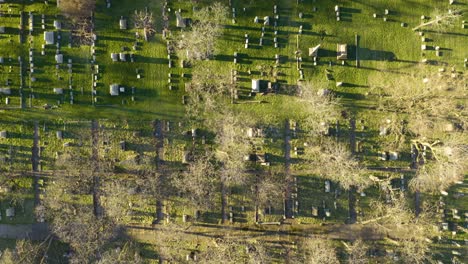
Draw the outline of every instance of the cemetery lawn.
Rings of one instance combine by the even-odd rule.
[[[12,15],[0,16],[0,25],[6,25],[6,34],[0,35],[0,57],[5,58],[5,63],[0,64],[0,88],[10,79],[11,95],[0,94],[0,131],[8,131],[8,137],[0,140],[0,160],[10,160],[10,170],[27,172],[31,170],[31,151],[34,122],[39,126],[41,153],[41,170],[52,171],[56,156],[66,150],[65,144],[79,145],[90,132],[90,120],[98,119],[102,128],[102,149],[117,160],[116,176],[127,179],[134,168],[136,157],[140,155],[155,159],[154,133],[151,120],[170,121],[171,129],[164,138],[164,159],[168,168],[178,170],[186,168],[180,161],[184,151],[192,148],[192,138],[186,134],[192,127],[184,118],[185,110],[182,101],[189,78],[192,68],[181,68],[179,58],[171,56],[173,68],[168,67],[169,62],[165,39],[161,35],[162,24],[161,11],[164,1],[114,0],[110,9],[106,8],[105,1],[98,1],[95,14],[96,42],[96,58],[95,65],[99,65],[95,95],[92,94],[92,75],[97,70],[92,65],[91,46],[69,45],[70,33],[64,18],[59,15],[57,19],[65,23],[61,32],[60,49],[65,61],[56,68],[56,45],[45,45],[45,55],[40,55],[44,41],[40,14],[46,14],[46,31],[54,31],[53,22],[58,11],[54,4],[44,5],[42,1],[11,3]],[[463,69],[463,60],[468,57],[467,31],[458,24],[447,32],[426,31],[428,51],[421,51],[421,36],[411,29],[421,23],[421,15],[431,16],[435,9],[447,10],[448,1],[428,0],[407,1],[403,0],[339,1],[319,0],[289,1],[285,0],[269,1],[231,0],[236,11],[236,24],[228,17],[223,33],[218,42],[216,55],[209,60],[198,62],[198,67],[207,67],[229,76],[232,70],[237,70],[239,98],[234,105],[226,103],[225,107],[237,110],[248,119],[277,128],[277,133],[258,142],[262,151],[271,157],[270,171],[284,171],[285,122],[289,118],[299,123],[299,135],[291,139],[291,147],[301,147],[312,139],[300,132],[301,124],[306,114],[297,99],[298,83],[310,82],[316,87],[327,88],[340,98],[345,118],[339,119],[340,141],[347,144],[351,135],[347,117],[356,116],[356,140],[361,142],[363,151],[355,155],[368,168],[407,168],[411,162],[409,144],[398,151],[400,158],[395,161],[381,161],[378,157],[380,151],[390,151],[391,139],[379,136],[379,128],[390,113],[377,111],[378,103],[371,94],[371,85],[387,79],[397,80],[418,70],[422,59],[444,62],[443,67]],[[318,224],[344,224],[348,218],[348,193],[344,191],[335,199],[336,183],[332,183],[330,193],[324,193],[325,179],[308,173],[295,173],[302,169],[303,156],[291,154],[291,170],[298,180],[299,207],[292,230],[310,229],[319,234],[329,229]],[[12,197],[3,195],[0,201],[1,223],[18,224],[34,222],[32,180],[28,177],[22,184],[22,191],[11,194],[24,200],[24,212],[16,205],[17,215],[13,220],[6,219],[5,212]],[[283,231],[287,229],[255,225],[252,207],[241,213],[240,208],[247,202],[246,191],[233,189],[230,204],[236,211],[233,230],[253,229]],[[136,30],[129,19],[135,10],[144,10],[146,6],[155,14],[157,33],[149,42],[138,39],[137,49],[133,50]],[[155,215],[155,199],[135,197],[135,204],[139,204],[129,225],[151,225]],[[193,1],[170,1],[170,33],[167,40],[173,40],[184,31],[175,27],[174,10],[181,9],[184,17],[191,17]],[[19,11],[34,14],[33,42],[29,45],[26,22],[23,45],[18,40]],[[358,219],[363,220],[372,209],[370,202],[382,198],[379,189],[372,187],[359,197],[358,210],[364,212]],[[277,93],[250,95],[252,78],[275,82],[281,86]],[[202,222],[193,225],[201,232],[221,227],[219,210],[202,213]],[[170,216],[176,224],[183,225],[181,216],[194,210],[184,201],[176,199],[167,202],[171,208]],[[143,256],[156,262],[154,233],[134,234],[140,240]],[[279,17],[276,35],[272,25],[266,26],[263,45],[259,45],[263,23],[254,23],[254,17],[273,16],[273,4],[278,5]],[[468,199],[452,195],[445,197],[448,208],[468,209]],[[112,62],[111,54],[123,51],[134,54],[135,62]],[[374,176],[398,180],[402,173],[406,181],[413,176],[412,172],[399,173],[378,171]],[[342,65],[336,58],[337,44],[348,44],[348,60]],[[278,206],[270,215],[262,213],[263,221],[282,221],[282,207]],[[20,72],[18,56],[22,56],[24,89],[22,101],[24,108],[20,109]],[[323,220],[323,210],[319,209],[319,217],[312,217],[312,207],[323,208],[331,209],[331,216]],[[119,96],[109,96],[110,84],[118,84],[125,89]],[[300,80],[295,57],[296,52],[301,55],[304,79]],[[467,195],[467,180],[449,192]],[[309,48],[319,45],[317,66],[309,55]],[[129,30],[119,30],[119,17],[128,18]],[[29,47],[34,53],[34,74],[29,72]],[[448,242],[434,250],[447,253],[454,246]],[[0,248],[14,246],[14,240],[0,239]],[[336,21],[334,5],[341,6],[342,20]],[[463,244],[467,234],[456,234],[453,238]],[[207,149],[197,138],[195,152]],[[58,244],[56,252],[59,260],[65,246]],[[86,195],[78,201],[90,205],[91,197]],[[434,46],[442,47],[442,57],[436,56]],[[385,8],[391,10],[387,21],[382,20]],[[52,88],[64,88],[64,94],[55,94]],[[203,0],[196,4],[199,8],[213,1]],[[250,47],[244,48],[245,34],[248,34]],[[210,129],[201,124],[198,128],[201,134]],[[271,232],[265,240],[274,240],[277,233]],[[91,151],[89,139],[82,148]],[[436,72],[441,65],[430,65],[430,69]],[[213,140],[212,135],[206,133],[209,146]],[[280,55],[280,63],[276,64],[274,55]],[[57,131],[63,132],[63,139],[57,138]],[[232,62],[237,51],[239,63]],[[70,74],[68,64],[70,58],[73,70]],[[278,40],[278,48],[274,48],[274,37]],[[5,3],[0,9],[8,14]],[[439,199],[428,195],[422,199]],[[361,66],[356,68],[356,55]],[[126,149],[119,147],[124,140]],[[304,33],[298,35],[300,25]],[[356,48],[356,34],[360,42]],[[455,221],[463,227],[463,220]],[[447,230],[443,236],[452,236]]]

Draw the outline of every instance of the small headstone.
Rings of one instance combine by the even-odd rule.
[[[318,208],[316,207],[312,207],[312,211],[311,209],[312,213],[312,216],[317,217],[318,215]]]
[[[331,184],[330,181],[326,180],[325,183],[325,192],[328,193],[329,193],[331,188]]]

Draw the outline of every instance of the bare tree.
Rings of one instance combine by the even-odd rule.
[[[102,249],[116,234],[126,215],[125,211],[128,207],[125,200],[128,196],[125,188],[114,177],[110,177],[113,166],[107,159],[97,157],[99,151],[92,151],[96,155],[92,155],[88,152],[90,145],[85,144],[80,147],[72,147],[67,151],[59,155],[55,163],[55,173],[47,182],[45,195],[42,200],[42,204],[38,209],[38,214],[44,214],[51,227],[52,232],[63,242],[68,243],[73,251],[71,263],[80,263],[93,261],[99,258]],[[99,185],[98,195],[93,195],[97,192],[95,179],[96,175],[106,180]],[[89,131],[87,130],[80,135],[85,142],[89,142]],[[91,157],[100,159],[99,164],[92,162],[90,167]],[[97,144],[92,144],[93,149],[99,148]],[[100,199],[103,198],[104,204]]]
[[[126,242],[123,246],[114,248],[107,251],[102,254],[102,256],[97,263],[100,264],[121,264],[132,263],[139,264],[144,263],[143,259],[140,255],[139,249],[137,245],[133,242]]]
[[[283,205],[284,193],[285,179],[284,175],[276,172],[270,173],[259,171],[257,171],[252,179],[250,184],[252,192],[252,199],[255,205],[255,222],[259,222],[259,210],[262,208],[274,207],[278,207]]]
[[[194,161],[190,163],[187,170],[181,173],[176,174],[173,178],[173,183],[176,188],[181,191],[186,198],[190,201],[192,205],[198,208],[208,209],[214,206],[215,197],[219,184],[218,169],[216,166],[215,160],[212,154],[203,154],[196,156]]]
[[[359,239],[355,241],[350,245],[344,243],[346,248],[347,254],[347,262],[351,264],[364,264],[369,263],[369,258],[368,260],[367,252],[369,248],[362,240]]]
[[[413,140],[412,145],[416,153],[416,162],[419,164],[416,175],[410,182],[410,186],[414,190],[432,193],[437,193],[445,190],[457,182],[462,181],[465,173],[468,169],[466,161],[468,158],[468,149],[466,145],[466,137],[463,135],[452,134],[444,139],[431,142],[423,138]]]
[[[445,30],[449,27],[454,25],[462,16],[462,11],[455,9],[449,9],[448,11],[436,10],[432,16],[433,17],[430,21],[422,23],[416,27],[413,28],[413,32],[414,31],[424,28],[433,28],[439,31]]]
[[[430,138],[437,137],[443,132],[447,123],[451,124],[461,128],[466,127],[467,113],[466,103],[460,97],[466,89],[465,74],[454,71],[439,72],[437,73],[422,66],[418,66],[397,78],[387,78],[387,73],[379,73],[369,76],[369,82],[371,89],[370,93],[377,98],[380,110],[391,113],[394,112],[404,114],[407,125],[408,131],[415,136],[421,136]]]
[[[253,263],[268,263],[272,261],[263,242],[256,240],[247,240],[234,238],[227,235],[214,239],[211,246],[199,253],[199,259],[204,263],[208,263],[212,264],[217,263]]]
[[[360,164],[358,160],[354,158],[348,149],[344,144],[324,140],[321,148],[310,148],[310,154],[314,164],[315,170],[326,178],[333,180],[339,183],[345,190],[349,190],[354,187],[361,191],[370,185],[371,183],[369,178],[367,169]]]
[[[5,249],[2,253],[0,250],[0,263],[8,264],[21,263],[43,263],[45,259],[46,254],[52,238],[49,235],[45,240],[39,243],[35,243],[30,240],[17,240],[16,243],[15,248],[11,249]]]
[[[212,120],[207,123],[211,122],[216,134],[216,147],[215,156],[219,165],[219,172],[221,192],[221,207],[222,221],[224,222],[227,218],[226,212],[228,189],[235,185],[242,186],[246,181],[246,164],[244,160],[245,155],[250,155],[251,145],[245,131],[248,126],[244,119],[243,121],[237,112],[229,111],[223,111],[218,115],[214,114]]]
[[[322,239],[317,237],[308,237],[303,239],[303,240],[299,242],[299,249],[301,261],[302,263],[315,264],[325,263],[336,264],[340,263],[337,256],[336,248],[332,245],[331,241]]]
[[[148,12],[148,10],[146,7],[145,11],[139,11],[135,10],[133,17],[135,28],[143,30],[143,34],[145,41],[148,41],[149,37],[151,37],[156,32],[154,19],[153,17],[153,13]]]
[[[387,240],[396,246],[395,249],[405,263],[427,263],[430,259],[430,249],[431,239],[437,235],[434,226],[437,219],[433,214],[431,207],[425,207],[417,217],[408,205],[404,195],[399,195],[392,195],[390,203],[384,203],[379,201],[375,201],[370,205],[373,209],[368,220],[361,222],[365,225],[371,225],[385,234]]]
[[[94,39],[94,26],[92,20],[88,18],[82,18],[84,19],[76,20],[72,25],[72,33],[75,40],[77,42],[83,45],[90,45],[93,43]]]
[[[216,2],[208,7],[206,7],[194,12],[193,16],[196,21],[194,22],[190,31],[186,31],[180,34],[176,47],[182,57],[189,61],[202,60],[209,58],[213,55],[216,49],[217,40],[222,34],[223,26],[222,24],[228,16],[228,12],[226,7],[220,3]]]
[[[307,159],[310,160],[310,167],[313,173],[321,175],[325,178],[338,182],[342,188],[348,191],[349,197],[349,215],[351,223],[355,222],[357,215],[355,209],[355,192],[363,190],[371,184],[368,170],[360,164],[358,160],[353,157],[350,151],[341,143],[335,142],[330,140],[324,139],[321,147],[314,147],[310,148],[306,151]]]
[[[299,99],[300,105],[304,108],[302,112],[305,116],[305,121],[304,125],[307,130],[316,135],[325,132],[324,129],[328,129],[329,124],[337,120],[340,114],[339,107],[339,100],[334,96],[330,90],[326,89],[327,84],[322,82],[309,82],[299,85]]]
[[[232,85],[230,84],[229,73],[223,70],[218,67],[206,65],[194,65],[190,86],[187,91],[189,96],[189,103],[186,108],[186,114],[187,118],[190,122],[210,119],[210,113],[221,111],[225,108],[224,96],[228,93]]]

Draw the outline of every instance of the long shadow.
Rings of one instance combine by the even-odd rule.
[[[149,57],[138,55],[134,55],[134,58],[136,62],[139,62],[153,64],[168,64],[169,62],[170,61],[166,58],[159,58]]]
[[[321,48],[319,49],[317,54],[319,58],[322,57],[335,57],[337,56],[337,52],[333,50],[321,49]]]
[[[364,60],[385,61],[393,61],[396,59],[396,55],[392,52],[388,51],[377,50],[373,50],[366,48],[358,47],[359,60]],[[356,59],[356,46],[354,45],[348,45],[348,57],[351,61]]]
[[[362,13],[361,9],[352,8],[346,7],[340,7],[340,13]]]
[[[463,36],[464,37],[468,36],[468,34],[459,33],[451,32],[440,32],[432,30],[425,30],[426,32],[431,33],[445,35]]]

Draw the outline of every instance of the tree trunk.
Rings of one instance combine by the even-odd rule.
[[[144,35],[143,33],[145,41],[148,41],[149,36],[148,38],[148,32],[146,26],[144,29]]]
[[[34,177],[35,203],[36,206],[40,203],[39,198],[39,184],[38,182],[39,178],[39,174],[37,173],[39,170],[40,149],[39,144],[39,132],[38,123],[36,120],[34,123],[34,134],[33,138],[32,155],[31,162],[32,160],[32,169]]]
[[[293,203],[291,197],[291,191],[293,182],[293,178],[291,177],[290,170],[290,156],[291,146],[290,142],[291,138],[290,133],[290,123],[288,119],[286,119],[285,122],[285,144],[284,148],[285,166],[285,184],[286,182],[284,197],[284,217],[287,218],[292,218],[293,216],[293,212],[292,207]]]
[[[415,198],[414,196],[415,204],[415,213],[416,217],[418,217],[421,211],[420,203],[421,203],[420,191],[418,190],[416,190],[415,193]]]
[[[356,199],[355,195],[356,189],[355,187],[351,187],[348,193],[349,209],[349,224],[353,224],[356,223],[357,219],[357,215],[355,207],[356,205]]]
[[[227,218],[226,210],[227,204],[227,188],[224,182],[225,181],[221,181],[221,210],[222,224],[224,224],[226,222]]]
[[[93,211],[95,216],[98,217],[101,215],[99,187],[100,183],[99,172],[99,156],[98,151],[99,145],[99,124],[97,120],[93,120],[91,125],[92,139],[92,153],[93,175],[93,185],[92,189],[93,203]]]
[[[411,167],[415,169],[416,170],[418,170],[420,166],[424,164],[424,159],[421,160],[421,165],[418,160],[419,153],[418,148],[417,148],[412,145],[412,162]],[[416,191],[415,189],[414,203],[415,201],[415,213],[416,217],[418,217],[421,211],[420,205],[421,201],[420,192],[418,188]]]
[[[259,211],[258,213],[259,207],[259,193],[258,189],[259,183],[259,174],[256,174],[255,177],[255,207],[254,205],[255,209],[255,223],[258,223],[259,221]]]
[[[163,127],[162,129],[163,124],[161,120],[157,120],[153,122],[153,125],[154,146],[156,150],[156,168],[158,172],[161,172],[161,168],[163,163],[163,152],[164,142]],[[162,199],[162,195],[157,195],[160,196],[156,198],[156,223],[158,223],[163,220],[164,216],[162,208],[164,203],[164,200]],[[162,181],[162,175],[159,175],[158,181]],[[162,185],[157,185],[160,186]]]
[[[350,121],[350,145],[351,153],[354,155],[356,152],[356,135],[355,131],[356,127],[356,122],[354,118],[351,118]]]
[[[356,196],[355,198],[356,187],[352,186],[351,187],[348,193],[349,213],[349,223],[352,224],[356,223],[357,219],[357,215],[355,207],[356,205]],[[351,152],[354,156],[355,153],[356,147],[356,139],[355,132],[356,126],[355,119],[351,117],[350,122],[350,146]]]

